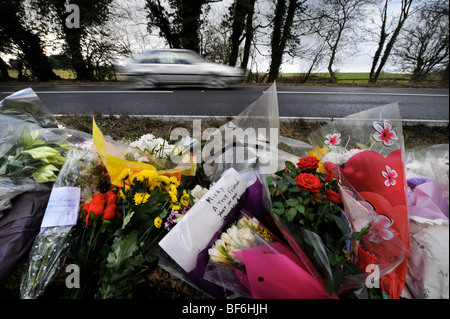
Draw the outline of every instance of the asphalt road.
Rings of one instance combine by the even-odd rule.
[[[269,86],[250,86],[234,87],[223,90],[208,90],[200,88],[163,88],[156,90],[137,90],[125,85],[115,86],[37,86],[32,88],[52,114],[125,114],[155,116],[162,116],[169,118],[212,117],[222,117],[238,115],[244,109],[262,95]],[[375,107],[395,102],[399,104],[401,116],[404,121],[444,124],[448,124],[449,118],[449,90],[421,89],[373,88],[329,87],[284,87],[277,87],[280,118],[297,118],[325,120],[342,117]],[[25,87],[0,87],[0,100],[7,96]]]

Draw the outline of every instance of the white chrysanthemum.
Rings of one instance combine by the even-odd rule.
[[[193,198],[194,202],[195,203],[203,197],[208,191],[208,189],[203,187],[199,185],[197,185],[191,190],[191,194]]]
[[[326,154],[323,158],[322,162],[331,162],[335,164],[340,165],[346,163],[351,157],[360,152],[364,151],[364,149],[350,149],[352,150],[347,150],[342,153],[334,152],[330,152]]]

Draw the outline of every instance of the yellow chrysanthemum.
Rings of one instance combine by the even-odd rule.
[[[187,190],[183,190],[183,193],[180,199],[180,202],[183,206],[188,207],[189,205],[189,194],[185,191]]]
[[[182,210],[182,207],[179,205],[175,204],[171,204],[170,208],[172,208],[170,209],[174,211],[178,211]]]
[[[170,184],[169,191],[168,191],[170,198],[171,202],[174,203],[178,201],[178,196],[177,198],[178,193],[177,188],[175,184]]]
[[[160,228],[161,228],[162,224],[162,220],[159,216],[154,219],[154,223],[155,227]]]
[[[146,193],[136,193],[134,196],[135,205],[138,205],[143,204],[147,202],[149,197],[150,197],[150,194]]]
[[[124,185],[124,180],[128,178],[132,173],[132,171],[128,168],[127,168],[123,170],[122,171],[118,176],[112,183],[114,185],[119,187],[123,187]]]

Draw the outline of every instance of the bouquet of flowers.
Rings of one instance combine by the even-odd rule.
[[[344,206],[344,210],[354,232],[360,232],[364,227],[369,227],[368,235],[361,237],[355,253],[357,257],[356,262],[365,275],[370,274],[374,267],[378,267],[383,297],[398,299],[404,286],[407,266],[409,242],[408,217],[406,195],[405,162],[401,120],[398,105],[394,103],[351,115],[328,124],[310,135],[310,141],[324,165],[339,182],[340,192]],[[360,278],[362,285],[364,276]]]
[[[337,181],[329,171],[319,170],[320,160],[314,156],[307,156],[299,159],[297,164],[287,161],[284,169],[276,172],[275,176],[268,177],[267,181],[271,199],[272,207],[271,211],[274,219],[291,245],[302,260],[310,274],[326,287],[330,295],[340,291],[337,286],[342,283],[343,278],[360,274],[361,272],[352,257],[356,241],[368,231],[364,228],[357,232],[352,232],[345,215],[341,197],[339,193]]]
[[[328,294],[319,281],[310,275],[297,255],[276,237],[255,217],[251,217],[247,211],[243,210],[241,217],[226,230],[208,251],[210,258],[205,274],[205,278],[237,294],[232,297],[238,297],[272,299],[292,299],[297,298],[306,299],[329,298]]]
[[[21,285],[21,299],[35,299],[42,295],[49,284],[58,274],[63,264],[70,245],[70,236],[75,228],[81,202],[92,196],[94,191],[101,185],[105,177],[105,169],[102,170],[100,158],[91,148],[78,145],[71,147],[67,155],[67,159],[62,167],[54,184],[41,226],[40,232],[36,237],[29,256],[29,262],[26,270],[23,275]]]
[[[40,108],[45,108],[31,89],[26,89],[9,96],[0,102],[0,218],[2,215],[2,211],[11,207],[11,201],[16,195],[30,191],[49,191],[52,186],[46,183],[56,181],[57,173],[64,162],[68,146],[66,139],[69,135],[63,130],[58,128],[57,123],[51,115],[45,112]]]
[[[68,262],[79,265],[84,278],[81,289],[70,291],[68,298],[98,298],[102,299],[119,298],[130,298],[138,292],[145,280],[145,273],[157,258],[156,241],[181,219],[195,201],[189,189],[184,188],[182,177],[186,171],[171,169],[166,157],[147,149],[137,150],[130,146],[115,142],[108,138],[104,138],[94,121],[93,128],[94,148],[105,174],[103,179],[105,183],[82,201],[82,207],[70,246]],[[199,185],[193,192],[198,196],[203,190]],[[150,163],[157,164],[162,170],[158,169]],[[137,141],[148,140],[148,136]],[[138,157],[141,161],[135,161]]]
[[[409,253],[408,267],[406,275],[406,285],[404,293],[417,299],[449,299],[449,283],[448,276],[449,266],[448,259],[441,256],[448,256],[449,250],[449,144],[441,144],[411,149],[406,152],[406,174],[408,190],[408,201],[410,236],[411,243]]]

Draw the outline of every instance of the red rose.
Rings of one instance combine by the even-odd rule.
[[[111,220],[115,218],[117,208],[115,204],[110,204],[112,205],[107,206],[103,213],[103,219],[107,220]]]
[[[318,168],[319,164],[319,160],[316,157],[312,156],[308,156],[306,157],[300,158],[299,163],[298,161],[297,165],[302,171],[311,171]]]
[[[330,189],[326,191],[325,194],[328,200],[336,204],[342,203],[342,201],[339,194]]]
[[[103,200],[94,200],[89,204],[89,208],[88,213],[93,212],[96,216],[100,216],[103,212],[105,204],[105,201]]]
[[[323,185],[320,181],[318,177],[312,174],[306,173],[300,173],[294,180],[297,182],[299,190],[303,190],[308,191],[314,193],[319,193]]]
[[[91,226],[93,222],[92,223],[91,217],[89,212],[86,216],[86,224],[87,226]]]
[[[325,182],[330,182],[333,177],[333,173],[331,171],[327,171],[326,175],[324,176]]]
[[[92,196],[92,201],[103,200],[105,200],[106,196],[107,195],[102,193],[98,193]]]
[[[118,195],[113,191],[111,190],[106,193],[106,206],[108,206],[112,204],[116,204],[117,203]]]

